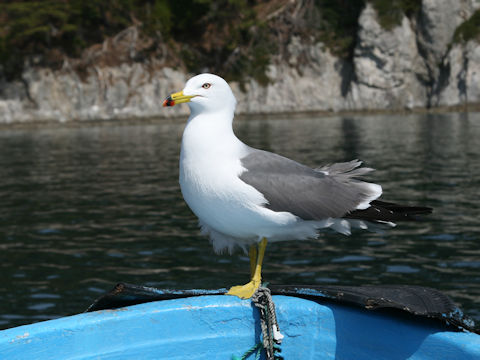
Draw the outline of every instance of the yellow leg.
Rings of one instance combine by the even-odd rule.
[[[228,295],[233,295],[237,296],[242,299],[249,299],[255,292],[261,284],[261,270],[267,243],[267,239],[264,237],[258,246],[258,255],[256,250],[252,250],[251,247],[249,252],[251,263],[250,265],[251,269],[251,281],[244,285],[231,287],[227,294]],[[256,258],[256,261],[252,261]]]
[[[250,266],[250,278],[253,278],[255,272],[257,260],[257,245],[255,244],[253,245],[251,245],[249,250]]]

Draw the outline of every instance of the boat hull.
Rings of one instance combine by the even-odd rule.
[[[232,355],[240,356],[259,341],[260,331],[258,310],[248,301],[229,296],[201,296],[195,297],[153,302],[112,310],[102,310],[0,331],[0,359],[73,359],[77,360],[104,359],[231,359]],[[431,321],[416,321],[410,318],[383,314],[336,304],[320,304],[314,301],[293,297],[277,295],[273,297],[281,330],[285,337],[282,344],[282,354],[285,359],[369,359],[458,359],[467,360],[480,359],[480,336],[473,333],[449,331],[439,323]]]

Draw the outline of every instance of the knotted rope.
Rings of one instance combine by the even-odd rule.
[[[280,345],[284,336],[280,332],[275,310],[275,305],[272,299],[271,293],[269,289],[265,287],[259,287],[252,297],[251,299],[253,303],[260,311],[260,322],[263,338],[263,346],[266,352],[266,360],[274,360],[281,359],[281,357],[278,353],[280,349],[279,345]]]
[[[262,333],[262,341],[250,349],[241,357],[232,356],[232,360],[243,360],[250,356],[252,353],[256,352],[256,356],[255,359],[259,359],[260,356],[261,344],[266,351],[266,360],[282,360],[283,358],[279,353],[281,350],[280,345],[284,337],[280,332],[275,310],[275,306],[269,289],[265,287],[259,287],[251,298],[252,303],[259,309],[260,315],[260,322]]]

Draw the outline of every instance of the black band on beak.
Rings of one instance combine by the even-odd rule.
[[[172,98],[170,94],[164,101],[163,103],[163,107],[168,107],[173,106],[175,105],[175,101]]]

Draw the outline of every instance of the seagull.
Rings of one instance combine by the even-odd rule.
[[[189,207],[198,218],[202,234],[208,236],[216,253],[232,252],[239,247],[250,255],[250,282],[244,285],[231,287],[227,294],[249,299],[261,284],[261,272],[267,241],[299,240],[317,238],[320,230],[329,228],[341,234],[350,235],[352,228],[373,229],[383,226],[394,226],[396,221],[416,219],[418,215],[430,213],[431,208],[403,206],[378,200],[383,191],[380,185],[363,181],[358,178],[372,171],[357,160],[312,168],[280,155],[248,146],[235,136],[232,125],[237,101],[228,83],[217,75],[205,73],[193,77],[187,82],[183,90],[169,95],[162,104],[168,107],[187,102],[190,109],[190,114],[182,136],[179,180],[182,194]]]

